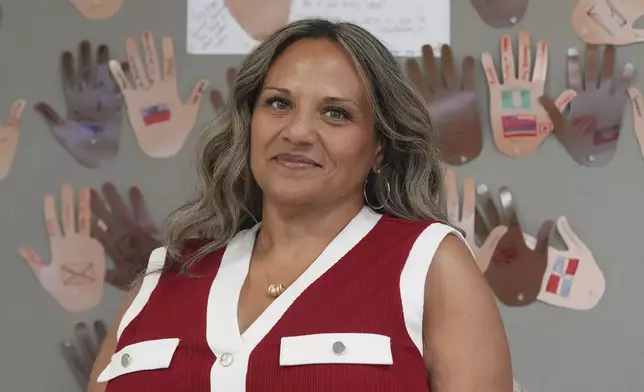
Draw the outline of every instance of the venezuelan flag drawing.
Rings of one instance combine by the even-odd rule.
[[[148,126],[168,121],[171,119],[171,113],[166,104],[159,104],[148,107],[142,110],[142,116],[144,124]]]

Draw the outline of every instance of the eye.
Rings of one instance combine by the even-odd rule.
[[[267,104],[271,106],[274,109],[278,111],[283,111],[288,110],[289,106],[289,105],[288,101],[282,98],[278,97],[272,97],[267,100]]]
[[[326,109],[325,114],[329,116],[331,118],[335,120],[344,120],[349,118],[348,114],[347,113],[344,109],[336,107],[330,107]]]

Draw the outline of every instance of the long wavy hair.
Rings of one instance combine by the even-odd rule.
[[[367,182],[366,194],[368,203],[376,206],[383,205],[379,212],[410,220],[434,219],[447,222],[443,193],[443,173],[437,149],[436,139],[425,103],[391,52],[376,38],[364,29],[352,23],[336,23],[321,19],[307,19],[294,22],[277,31],[250,52],[241,65],[227,101],[218,115],[207,125],[198,142],[196,190],[192,198],[172,213],[165,222],[164,233],[169,257],[166,267],[176,267],[179,262],[186,269],[202,256],[226,245],[236,233],[262,220],[262,193],[251,172],[249,163],[251,116],[269,68],[285,49],[295,42],[304,39],[324,39],[341,45],[352,58],[367,90],[374,118],[375,130],[382,143],[383,160],[379,174],[370,173]],[[186,241],[195,238],[209,239],[209,243],[187,260],[181,260],[181,253]]]

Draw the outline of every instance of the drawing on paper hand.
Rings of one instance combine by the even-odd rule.
[[[274,0],[267,2],[264,0],[225,0],[224,2],[228,10],[239,25],[248,35],[254,39],[259,41],[263,40],[280,28],[288,24],[292,0]]]
[[[589,44],[602,44],[625,45],[644,41],[644,29],[635,28],[635,24],[644,14],[644,4],[639,0],[579,0],[572,13],[572,24],[579,38]]]
[[[536,116],[532,115],[512,115],[508,116],[502,116],[503,135],[505,138],[524,137],[530,137],[537,136],[537,123]]]
[[[171,113],[167,104],[158,104],[142,109],[141,113],[144,124],[148,126],[169,121],[170,121],[171,117]]]
[[[68,286],[82,286],[96,281],[96,277],[92,262],[73,262],[71,263],[65,263],[61,265],[60,271],[60,275],[63,285]]]
[[[569,297],[572,288],[572,284],[579,265],[579,258],[567,258],[560,255],[555,262],[552,269],[549,273],[548,280],[546,286],[546,291],[550,293],[558,295],[565,298]]]
[[[501,91],[502,109],[520,109],[529,110],[531,106],[531,94],[530,90],[524,89],[513,89]]]

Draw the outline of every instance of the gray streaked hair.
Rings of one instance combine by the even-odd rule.
[[[262,220],[262,192],[252,175],[249,162],[251,116],[269,68],[285,49],[295,42],[304,39],[325,39],[338,44],[351,56],[366,87],[373,112],[375,131],[382,143],[383,159],[379,174],[370,173],[368,178],[367,197],[370,205],[385,205],[379,212],[410,220],[434,219],[447,222],[443,193],[443,173],[437,150],[436,138],[425,103],[391,52],[376,38],[366,30],[354,24],[342,22],[336,23],[321,19],[307,19],[294,22],[278,30],[250,52],[241,65],[227,101],[219,114],[206,126],[198,142],[196,190],[192,198],[172,213],[166,220],[164,230],[169,263],[166,267],[177,266],[186,241],[195,238],[206,238],[212,240],[187,261],[181,262],[184,271],[198,258],[227,244],[236,233]]]

